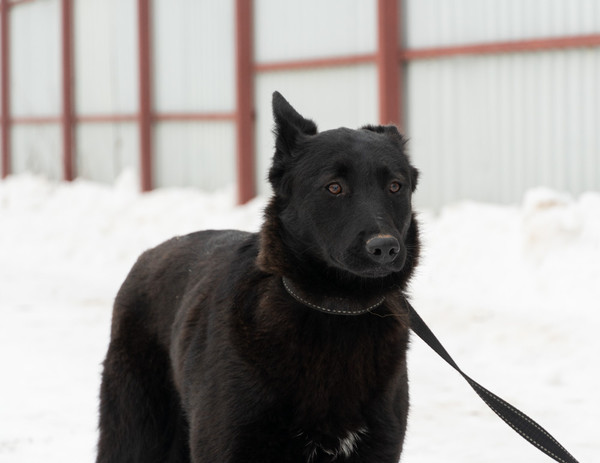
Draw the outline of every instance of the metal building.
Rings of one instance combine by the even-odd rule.
[[[161,186],[192,185],[209,190],[236,182],[240,203],[268,190],[265,178],[272,150],[270,93],[279,89],[306,117],[314,117],[321,129],[377,122],[399,124],[411,140],[409,146],[413,160],[423,173],[417,200],[420,206],[434,207],[465,198],[503,202],[519,201],[527,188],[543,185],[576,193],[600,188],[600,2],[593,0],[308,0],[301,2],[276,0],[0,0],[0,71],[2,176],[27,170],[69,180],[76,176],[111,182],[126,166],[137,170],[143,190]]]

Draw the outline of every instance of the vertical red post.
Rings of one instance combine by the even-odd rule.
[[[379,120],[381,124],[393,123],[401,127],[403,123],[400,116],[399,70],[398,49],[398,0],[378,0],[378,47],[376,59],[378,71],[379,97]]]
[[[139,112],[138,116],[140,143],[140,182],[142,191],[148,191],[152,189],[152,132],[151,95],[152,91],[151,80],[151,48],[150,7],[149,0],[138,0],[138,42],[139,58],[138,62],[139,80]]]
[[[0,52],[1,56],[0,61],[1,86],[0,91],[2,117],[0,130],[2,138],[1,147],[1,155],[2,177],[3,179],[10,173],[11,156],[10,147],[11,147],[10,138],[10,72],[9,68],[10,64],[9,49],[10,51],[9,32],[9,4],[8,0],[0,0],[0,21],[1,47]]]
[[[61,5],[62,27],[62,98],[63,96],[61,121],[62,125],[63,155],[63,176],[64,180],[71,181],[74,177],[74,160],[73,155],[74,137],[73,93],[73,45],[72,0],[62,0]]]
[[[254,117],[253,32],[253,0],[236,0],[236,86],[237,90],[236,107],[237,170],[238,192],[238,204],[246,203],[256,195],[254,144]]]
[[[404,0],[397,0],[397,22],[396,26],[397,36],[397,54],[396,58],[398,73],[397,85],[398,93],[397,97],[398,105],[398,124],[402,131],[406,132],[409,129],[405,126],[406,120],[406,105],[405,94],[406,92],[405,79],[407,67],[407,61],[403,59],[399,59],[405,47],[404,26],[404,15],[405,11]]]

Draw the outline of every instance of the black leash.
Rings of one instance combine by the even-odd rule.
[[[463,377],[486,404],[503,420],[514,430],[530,443],[551,458],[561,463],[579,463],[576,459],[542,427],[522,412],[488,390],[472,379],[462,371],[406,298],[404,299],[408,307],[411,329],[416,334]],[[340,306],[352,305],[352,301],[341,298],[325,299],[318,303],[309,301],[309,297],[302,294],[289,279],[282,277],[282,283],[284,288],[292,297],[305,306],[330,314],[355,316],[370,312],[384,302],[385,297],[368,307],[358,307],[340,309]]]
[[[406,301],[409,311],[410,321],[412,330],[416,334],[461,375],[488,406],[514,430],[535,447],[556,461],[563,463],[578,463],[576,459],[542,427],[526,415],[473,380],[461,370],[426,324],[407,300]]]

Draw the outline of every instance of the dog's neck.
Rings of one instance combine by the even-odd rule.
[[[391,301],[401,295],[411,274],[418,255],[418,235],[415,223],[412,230],[413,234],[412,238],[413,248],[405,269],[382,279],[375,279],[371,282],[349,274],[341,275],[339,271],[333,271],[317,261],[312,260],[307,263],[307,255],[296,256],[289,249],[294,247],[284,242],[290,238],[280,220],[280,206],[274,197],[265,210],[265,219],[259,236],[259,250],[256,263],[261,271],[279,279],[289,295],[304,306],[327,313],[340,313],[345,312],[349,315],[361,314],[378,308],[385,302],[385,306],[396,304]]]
[[[353,298],[335,297],[324,295],[309,294],[301,289],[286,277],[282,277],[282,282],[283,286],[289,295],[305,306],[318,311],[335,315],[347,315],[351,316],[360,315],[370,312],[382,305],[385,300],[385,296],[378,296],[370,301],[359,301]]]

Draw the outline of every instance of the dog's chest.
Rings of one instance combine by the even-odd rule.
[[[339,458],[343,460],[351,457],[356,451],[359,444],[367,433],[367,429],[363,427],[355,431],[349,431],[338,438],[312,438],[302,432],[298,432],[298,437],[304,441],[304,451],[307,463],[313,463],[317,461],[319,456],[325,456],[332,461],[336,461]]]

